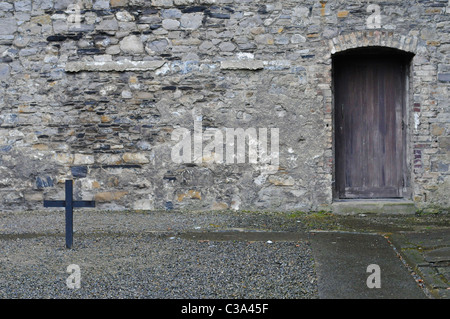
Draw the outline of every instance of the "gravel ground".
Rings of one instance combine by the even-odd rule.
[[[316,267],[309,238],[306,234],[312,230],[353,231],[385,234],[394,231],[422,230],[431,227],[449,225],[445,215],[379,216],[340,216],[318,213],[214,212],[114,212],[91,210],[74,210],[74,247],[71,251],[65,248],[64,229],[64,209],[49,209],[44,211],[21,212],[0,212],[0,298],[93,298],[155,298],[170,299],[177,298],[296,299],[318,299]],[[66,270],[70,264],[79,265],[81,270],[81,288],[73,290],[67,287],[66,280],[69,276]]]
[[[100,232],[169,232],[180,232],[188,230],[214,231],[219,230],[239,230],[243,229],[289,231],[305,230],[302,223],[297,223],[295,218],[288,218],[280,213],[260,213],[232,212],[168,212],[162,211],[148,212],[131,212],[86,210],[76,209],[74,213],[74,232],[78,231],[87,233]],[[65,222],[63,209],[49,209],[44,211],[0,212],[0,234],[48,233],[57,234],[63,234],[65,230],[64,226]]]
[[[161,298],[165,299],[180,298],[281,298],[286,299],[317,298],[317,283],[311,247],[308,241],[238,241],[190,240],[182,237],[184,231],[240,230],[242,226],[258,228],[264,228],[267,222],[277,222],[262,215],[241,219],[225,214],[147,214],[135,213],[75,212],[74,248],[70,250],[64,248],[64,213],[48,211],[41,213],[0,213],[0,298],[131,298]],[[81,289],[69,289],[65,283],[70,274],[65,271],[70,264],[80,265],[81,273]]]

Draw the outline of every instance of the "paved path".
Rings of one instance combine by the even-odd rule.
[[[394,233],[390,236],[390,240],[400,253],[405,260],[422,279],[434,298],[450,299],[450,229],[437,229],[427,229],[420,231],[407,231]]]
[[[318,277],[319,297],[325,299],[347,298],[352,299],[380,299],[384,298],[393,299],[422,299],[427,297],[411,275],[411,274],[396,254],[385,238],[379,235],[353,233],[319,232],[311,234],[311,241],[315,258],[316,270]],[[369,288],[367,282],[370,276],[369,284],[379,282],[379,285],[374,285]],[[377,265],[379,269],[378,278],[375,269],[370,265]]]

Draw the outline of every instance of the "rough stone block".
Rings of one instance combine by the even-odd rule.
[[[438,80],[441,82],[450,82],[450,73],[440,73],[442,74],[438,74]]]
[[[269,45],[273,45],[274,43],[274,38],[272,34],[260,34],[255,37],[255,42],[261,44]]]
[[[170,19],[176,19],[181,18],[182,14],[181,10],[174,8],[176,9],[173,8],[169,9],[165,9],[161,10],[161,14],[160,12],[162,18],[165,19],[169,18]]]
[[[149,160],[145,154],[139,153],[125,153],[123,156],[123,160],[125,163],[140,164],[144,164],[149,163]]]
[[[68,6],[73,4],[75,2],[72,0],[55,0],[54,7],[55,10],[64,10],[68,8]]]
[[[120,48],[124,53],[139,54],[144,52],[144,47],[142,42],[139,37],[135,35],[131,35],[126,37],[120,42]]]
[[[187,191],[189,192],[177,194],[177,198],[178,202],[182,202],[185,198],[201,200],[201,193],[200,191],[192,190]]]
[[[73,164],[76,165],[87,165],[94,164],[95,160],[93,155],[77,154],[74,155]]]
[[[306,42],[306,38],[303,35],[299,34],[296,34],[292,35],[291,39],[291,43],[296,44],[302,43]]]
[[[13,4],[6,2],[0,2],[0,11],[6,12],[8,11],[12,11],[14,8]]]
[[[441,136],[443,137],[439,137],[438,142],[439,140],[439,148],[440,146],[443,150],[450,151],[450,137],[446,136]]]
[[[83,178],[87,176],[88,170],[87,166],[75,166],[71,168],[71,172],[73,177],[78,178]]]
[[[16,11],[31,11],[31,0],[23,0],[21,1],[15,1],[14,3],[14,7]]]
[[[190,5],[195,4],[197,0],[173,0],[175,5],[180,6]]]
[[[39,176],[37,177],[36,178],[36,187],[39,189],[50,187],[52,187],[54,186],[53,179],[49,176],[41,177],[43,176]]]
[[[93,9],[96,10],[102,10],[109,9],[110,1],[108,0],[95,0],[93,5]]]
[[[102,202],[107,202],[116,201],[121,199],[126,195],[129,193],[126,191],[118,191],[116,192],[101,192],[96,194],[94,198],[95,198],[95,201]]]
[[[55,161],[60,164],[66,164],[64,165],[72,164],[74,159],[73,155],[71,154],[61,153],[59,153],[55,155]]]
[[[155,208],[152,200],[146,199],[142,199],[134,201],[133,208],[133,209],[138,210],[154,210]]]
[[[211,205],[210,209],[215,211],[226,210],[229,208],[228,204],[224,202],[215,202]]]
[[[34,0],[32,3],[32,9],[35,10],[48,10],[52,8],[53,8],[53,0]]]
[[[271,175],[268,179],[269,183],[273,184],[277,186],[292,186],[295,184],[295,180],[290,176],[284,176]]]
[[[135,17],[127,11],[121,11],[117,12],[115,16],[116,16],[117,20],[123,22],[130,22],[135,20]]]
[[[151,2],[152,6],[163,7],[169,7],[173,6],[173,0],[151,0]]]
[[[148,49],[155,52],[160,52],[164,51],[168,47],[169,43],[166,39],[159,39],[161,40],[156,40],[151,42],[147,44]]]
[[[203,13],[191,13],[187,14],[182,15],[180,20],[181,28],[191,30],[195,30],[202,26],[203,17]]]
[[[44,200],[44,196],[42,191],[40,192],[24,193],[24,195],[25,201],[36,202],[41,202]]]
[[[170,19],[164,19],[162,22],[162,27],[167,30],[177,30],[180,26],[180,22],[178,20]]]
[[[348,16],[349,15],[349,11],[338,11],[337,13],[337,17],[340,18],[344,18]]]
[[[2,81],[7,80],[10,76],[10,68],[8,64],[0,63],[0,81]]]
[[[228,41],[227,42],[223,42],[219,45],[219,49],[224,52],[231,52],[235,50],[236,48],[236,47],[232,42]]]
[[[0,35],[10,35],[14,34],[17,30],[17,24],[15,19],[11,18],[1,18],[0,21]]]
[[[123,7],[127,5],[128,4],[128,0],[110,0],[110,6],[114,8],[115,7]]]
[[[103,31],[116,31],[120,28],[116,19],[104,19],[101,23],[96,26],[96,30]]]

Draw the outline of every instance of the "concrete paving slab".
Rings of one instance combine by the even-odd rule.
[[[450,270],[450,231],[448,228],[438,229],[434,228],[413,232],[409,231],[390,235],[390,238],[399,252],[414,271],[422,278],[427,289],[434,298],[450,299],[450,283],[448,277]]]
[[[447,229],[440,230],[429,230],[418,232],[402,232],[408,242],[423,249],[430,249],[450,245],[450,231]]]
[[[385,238],[379,235],[355,233],[327,232],[316,232],[311,234],[311,241],[315,258],[318,280],[319,298],[326,299],[422,299],[427,297],[398,257]],[[369,265],[379,265],[381,288],[368,288],[367,281],[370,275],[374,275],[373,271],[368,272]]]
[[[426,261],[433,263],[442,263],[447,262],[445,263],[450,263],[450,247],[445,247],[443,248],[439,248],[425,253],[424,256]]]

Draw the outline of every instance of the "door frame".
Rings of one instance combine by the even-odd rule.
[[[411,199],[412,194],[411,183],[411,169],[412,157],[410,152],[411,148],[410,143],[411,139],[410,130],[410,114],[413,114],[410,110],[410,101],[413,100],[411,95],[413,91],[411,78],[413,73],[413,65],[412,60],[415,54],[392,48],[372,46],[374,47],[363,47],[345,50],[331,56],[331,79],[332,101],[332,123],[333,127],[332,134],[332,145],[333,161],[332,178],[333,184],[332,191],[333,201],[339,201],[360,200],[362,199],[346,199],[340,198],[338,187],[336,169],[336,117],[335,78],[335,66],[337,57],[348,56],[366,57],[383,55],[388,56],[394,56],[399,58],[403,61],[404,65],[403,71],[404,73],[403,77],[405,90],[403,98],[402,113],[402,122],[404,126],[402,140],[403,138],[403,149],[402,170],[403,182],[401,193],[402,195],[399,200]],[[383,200],[383,198],[366,199],[363,200]],[[385,200],[396,200],[391,198],[386,198]]]

